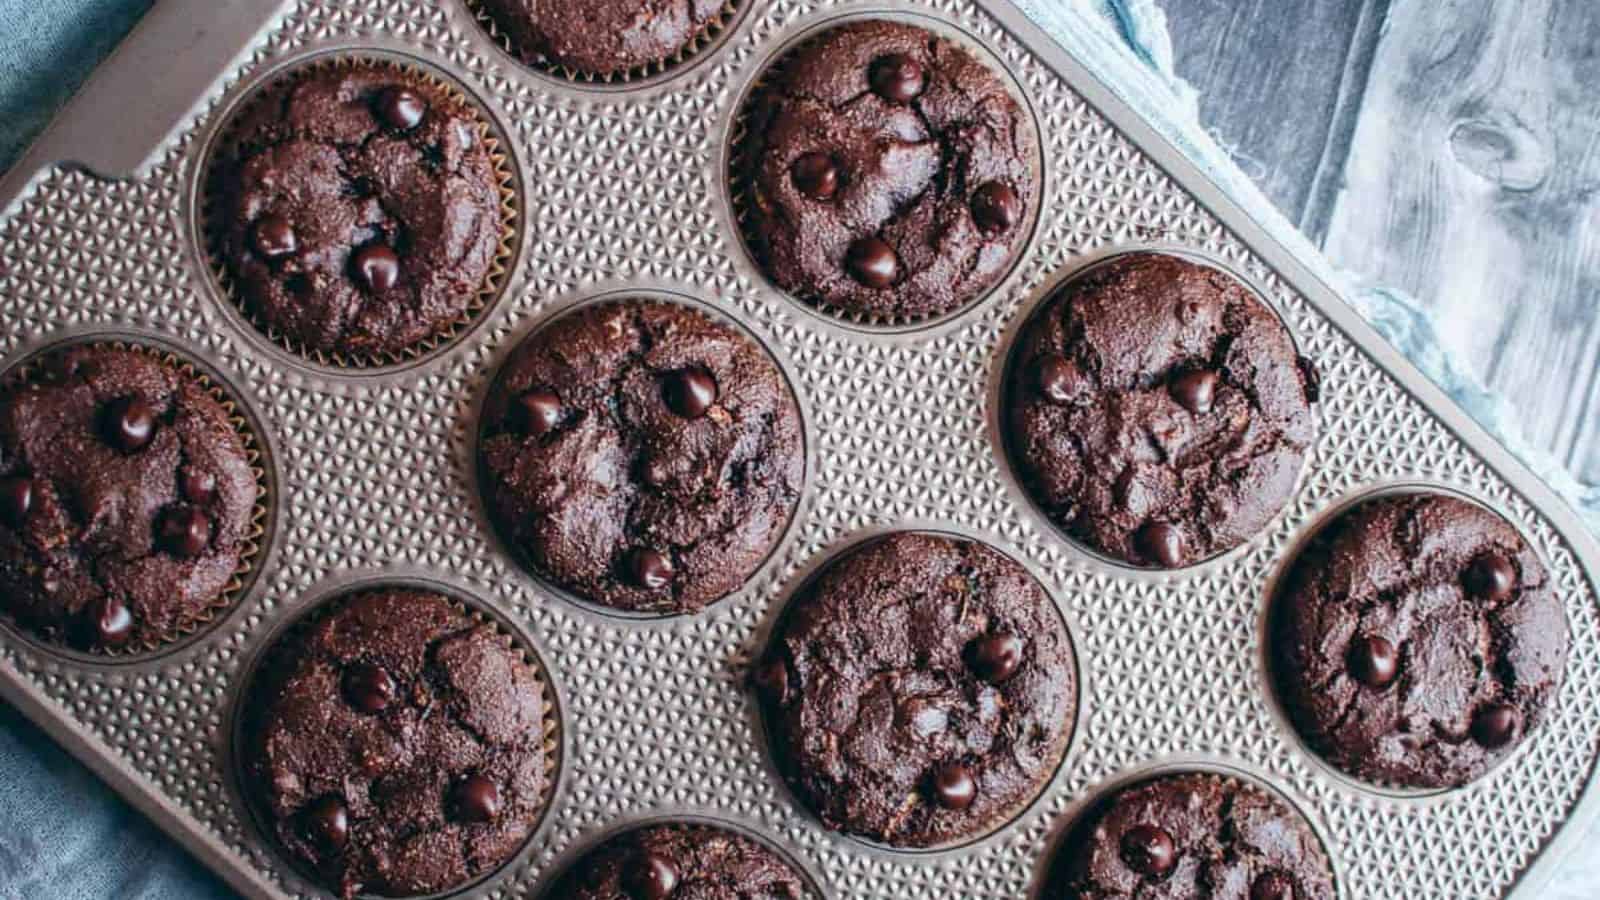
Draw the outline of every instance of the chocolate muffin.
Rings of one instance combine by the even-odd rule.
[[[314,65],[266,91],[243,112],[214,171],[219,207],[213,211],[222,254],[241,302],[256,320],[305,351],[365,358],[403,352],[459,324],[486,286],[504,239],[500,182],[479,115],[457,97],[412,71],[375,63]]]
[[[1219,270],[1170,255],[1138,252],[1098,266],[1063,287],[1022,330],[1012,355],[1005,400],[1009,450],[1025,488],[1047,515],[1078,540],[1107,555],[1135,565],[1173,569],[1201,561],[1247,541],[1267,525],[1289,498],[1314,435],[1318,380],[1310,362],[1300,357],[1281,321],[1240,282]]]
[[[8,616],[49,640],[92,651],[149,649],[187,633],[215,613],[252,542],[252,523],[260,489],[243,439],[227,412],[204,385],[146,351],[87,344],[60,351],[29,365],[22,380],[0,394],[0,606]]]
[[[1326,527],[1294,563],[1275,606],[1274,649],[1279,694],[1306,743],[1335,767],[1371,782],[1414,788],[1448,788],[1472,782],[1539,729],[1562,684],[1569,640],[1567,617],[1536,554],[1508,522],[1474,503],[1441,494],[1420,493],[1369,500],[1347,511]]]
[[[920,319],[953,311],[980,295],[1004,274],[1025,242],[1025,222],[1041,188],[1037,140],[1032,120],[999,77],[962,47],[925,29],[899,22],[861,21],[835,28],[802,46],[781,63],[753,102],[743,150],[746,212],[753,249],[776,284],[804,300],[876,320]]]
[[[899,847],[926,847],[982,836],[1028,804],[1052,777],[1072,734],[1077,702],[1075,657],[1061,616],[1039,584],[1015,561],[976,541],[904,531],[872,542],[831,563],[788,609],[766,657],[752,670],[778,764],[797,794],[831,828]]]
[[[808,896],[800,876],[774,852],[757,841],[720,828],[687,824],[663,824],[638,828],[616,836],[581,859],[548,896],[562,900],[666,900],[671,897],[698,900],[796,900]]]
[[[361,893],[408,897],[452,889],[488,872],[516,854],[535,827],[550,794],[552,761],[547,751],[544,690],[539,673],[510,640],[442,595],[394,588],[345,597],[274,647],[254,692],[245,738],[246,788],[255,791],[266,820],[288,852],[327,886],[347,899]]]
[[[475,0],[481,11],[491,19],[523,60],[530,65],[563,67],[585,75],[607,76],[666,62],[688,48],[721,20],[727,0],[520,0]]]
[[[1187,774],[1159,778],[1118,791],[1072,834],[1064,850],[1055,885],[1046,895],[1054,900],[1097,900],[1112,897],[1160,897],[1169,900],[1333,900],[1336,896],[1331,870],[1322,846],[1303,817],[1275,797],[1240,780],[1211,775]]]
[[[499,529],[540,575],[588,600],[626,611],[660,613],[693,612],[737,589],[757,569],[783,534],[800,495],[804,473],[803,429],[798,406],[777,364],[747,335],[685,305],[634,299],[585,305],[563,315],[529,337],[508,359],[484,406],[480,451],[487,505]]]

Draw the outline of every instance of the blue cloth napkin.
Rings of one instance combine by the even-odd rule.
[[[1583,512],[1600,532],[1600,489],[1580,485],[1558,465],[1523,442],[1508,405],[1487,392],[1441,351],[1431,322],[1406,298],[1331,269],[1319,254],[1240,171],[1199,125],[1195,91],[1174,74],[1172,49],[1164,16],[1154,0],[1019,0],[1024,9],[1244,205],[1253,216],[1350,297],[1376,328]],[[112,897],[139,900],[227,897],[232,893],[15,711],[0,704],[0,892],[0,900],[87,900]],[[153,0],[0,0],[0,134],[0,169],[11,163],[101,59],[149,7]]]

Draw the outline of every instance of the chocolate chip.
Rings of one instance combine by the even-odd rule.
[[[0,480],[0,518],[15,529],[21,529],[33,504],[33,485],[30,479],[19,477],[11,477]]]
[[[393,249],[383,244],[370,244],[357,249],[352,255],[352,272],[356,282],[371,293],[384,293],[393,287],[400,279],[400,259]]]
[[[466,822],[489,822],[498,817],[501,809],[501,798],[497,783],[483,776],[475,774],[467,777],[456,784],[451,793],[451,814],[456,820]]]
[[[1176,849],[1172,836],[1162,828],[1148,825],[1140,825],[1128,830],[1123,836],[1120,847],[1122,860],[1131,868],[1147,876],[1158,878],[1167,874],[1176,864]]]
[[[212,527],[210,520],[202,511],[192,507],[184,507],[170,511],[162,517],[159,532],[160,545],[171,555],[181,558],[195,558],[202,554],[210,543]]]
[[[1499,749],[1510,743],[1520,724],[1520,713],[1514,706],[1501,703],[1495,703],[1483,707],[1476,712],[1471,723],[1471,733],[1474,740],[1486,749]]]
[[[255,250],[263,259],[274,260],[296,253],[298,247],[297,236],[292,226],[286,218],[276,214],[269,213],[258,218],[252,227],[251,240]]]
[[[1474,558],[1463,575],[1463,585],[1469,594],[1492,603],[1501,603],[1512,596],[1517,580],[1516,570],[1511,560],[1504,554],[1491,550]]]
[[[1058,355],[1050,354],[1040,358],[1036,364],[1035,379],[1038,389],[1045,398],[1054,403],[1062,405],[1069,404],[1082,395],[1089,386],[1088,380],[1075,363]]]
[[[1399,655],[1394,645],[1384,638],[1376,635],[1358,636],[1352,643],[1347,655],[1347,667],[1353,677],[1363,684],[1375,689],[1382,689],[1394,681],[1399,672]]]
[[[103,411],[102,430],[104,437],[110,445],[126,453],[132,453],[142,449],[150,443],[156,430],[156,413],[149,403],[137,396],[128,396],[111,401]]]
[[[341,683],[343,695],[351,706],[365,713],[376,714],[391,706],[399,697],[398,686],[390,674],[382,667],[368,662],[356,662],[346,667]]]
[[[1154,561],[1166,568],[1175,568],[1182,564],[1184,553],[1184,538],[1179,528],[1169,523],[1161,522],[1149,522],[1136,533],[1135,538],[1138,551],[1146,558]]]
[[[688,419],[695,419],[704,415],[716,401],[718,396],[718,386],[715,380],[709,373],[697,368],[687,368],[670,373],[664,378],[663,393],[666,404],[678,416]]]
[[[1022,665],[1024,645],[1021,639],[1011,634],[996,633],[980,637],[969,643],[966,654],[968,667],[981,679],[992,684],[1000,684],[1015,675]]]
[[[348,810],[341,796],[330,794],[313,801],[303,810],[302,827],[306,837],[322,851],[328,855],[337,855],[347,845],[349,834],[349,823]]]
[[[1022,201],[1011,187],[999,181],[984,184],[975,192],[971,200],[971,209],[974,221],[980,230],[993,234],[1005,233],[1022,219]]]
[[[628,573],[636,586],[653,591],[662,590],[670,584],[674,575],[674,565],[667,555],[652,549],[638,549],[629,555],[627,562]]]
[[[646,851],[640,853],[631,859],[621,876],[621,885],[628,896],[637,900],[663,900],[671,895],[677,887],[679,876],[677,868],[672,861],[660,855]]]
[[[1295,891],[1293,882],[1288,875],[1280,871],[1269,871],[1256,878],[1252,885],[1250,893],[1250,900],[1295,900]]]
[[[215,477],[210,473],[191,466],[185,469],[180,485],[181,495],[190,502],[197,504],[205,504],[215,497],[217,483]]]
[[[900,275],[900,262],[893,248],[883,240],[875,237],[866,237],[853,242],[848,249],[846,260],[847,269],[855,280],[870,288],[882,289],[893,285]]]
[[[971,771],[964,765],[957,763],[949,763],[940,767],[933,775],[932,784],[934,796],[939,805],[945,808],[958,811],[968,809],[975,799],[977,787]]]
[[[908,103],[921,95],[925,88],[925,74],[921,64],[909,56],[902,54],[892,54],[880,58],[874,62],[870,70],[869,79],[873,92],[893,103]]]
[[[80,610],[77,625],[79,643],[86,646],[118,646],[123,644],[132,636],[133,620],[130,611],[121,597],[109,593],[93,599]]]
[[[829,201],[837,192],[841,182],[839,168],[831,156],[823,153],[813,152],[802,155],[795,160],[790,169],[791,180],[797,190],[804,195],[818,201]]]
[[[770,702],[781,704],[787,699],[789,690],[788,666],[780,659],[773,659],[755,668],[751,674],[751,682]]]
[[[542,436],[556,429],[561,423],[563,416],[563,410],[560,397],[552,391],[543,389],[536,389],[518,396],[513,412],[514,423],[521,432],[534,436]]]
[[[1193,370],[1182,373],[1172,380],[1168,388],[1175,401],[1195,415],[1204,415],[1212,409],[1217,385],[1219,380],[1215,372],[1204,370]]]
[[[396,86],[384,89],[377,96],[374,109],[377,116],[383,123],[397,130],[408,131],[421,124],[428,110],[427,102],[418,94],[406,88]]]

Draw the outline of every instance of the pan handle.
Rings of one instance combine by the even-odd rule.
[[[106,59],[11,169],[0,176],[0,211],[6,210],[40,170],[60,163],[73,164],[106,178],[136,176],[150,166],[156,149],[208,94],[216,78],[249,51],[256,38],[291,6],[295,0],[156,0],[152,8]]]

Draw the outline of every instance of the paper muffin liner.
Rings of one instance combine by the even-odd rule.
[[[1193,779],[1212,785],[1225,786],[1264,797],[1298,820],[1312,839],[1307,848],[1313,859],[1327,873],[1338,897],[1341,877],[1328,852],[1326,839],[1300,805],[1274,787],[1242,773],[1222,772],[1213,769],[1173,766],[1145,772],[1126,779],[1110,782],[1094,790],[1084,806],[1066,820],[1044,858],[1039,898],[1067,897],[1066,890],[1075,848],[1089,838],[1089,831],[1115,800],[1129,790],[1179,779]]]
[[[735,111],[728,138],[726,184],[740,242],[762,275],[774,289],[827,318],[855,328],[896,332],[931,328],[957,318],[985,303],[1008,280],[1032,244],[1046,189],[1042,156],[1043,140],[1031,102],[995,56],[975,38],[940,20],[922,15],[858,13],[836,17],[782,45],[768,59],[763,69],[750,81]],[[771,276],[767,251],[759,232],[755,210],[756,172],[760,159],[752,121],[769,90],[795,58],[840,27],[870,21],[889,21],[912,25],[958,45],[999,78],[1012,98],[1026,114],[1026,121],[1035,138],[1038,178],[1019,236],[1004,271],[972,297],[949,309],[917,315],[876,314],[837,306],[818,297],[792,291],[777,284]]]
[[[258,838],[297,873],[319,887],[326,888],[319,876],[280,842],[265,788],[267,781],[255,778],[250,742],[260,725],[273,691],[287,674],[286,666],[296,660],[292,649],[311,629],[357,597],[400,592],[434,595],[448,600],[453,610],[467,617],[475,625],[492,627],[504,648],[515,650],[537,680],[541,701],[541,744],[544,754],[546,783],[538,813],[517,850],[495,866],[447,890],[417,897],[433,900],[464,895],[486,884],[515,863],[524,854],[549,817],[556,798],[564,758],[563,745],[564,724],[548,666],[529,642],[498,617],[488,612],[482,602],[451,586],[401,577],[391,580],[379,578],[341,587],[319,595],[306,609],[296,613],[265,645],[243,674],[243,688],[234,695],[229,755],[236,786]]]
[[[676,71],[715,43],[730,27],[748,0],[727,0],[721,10],[709,21],[700,27],[681,48],[669,57],[640,66],[603,73],[588,72],[545,59],[542,55],[518,46],[509,34],[505,33],[491,13],[484,9],[480,0],[463,0],[472,15],[491,40],[509,55],[533,70],[574,85],[591,86],[629,86],[660,78]]]
[[[381,368],[409,364],[441,350],[461,336],[494,304],[509,280],[521,228],[521,200],[506,143],[481,106],[454,81],[420,64],[378,56],[340,53],[297,63],[252,88],[249,96],[230,111],[228,121],[207,154],[201,189],[201,227],[207,258],[222,294],[255,328],[285,350],[324,366],[353,370]],[[447,96],[460,111],[470,113],[478,125],[478,136],[489,153],[501,199],[500,241],[485,280],[458,317],[444,324],[426,338],[404,348],[356,354],[339,351],[324,351],[309,347],[273,327],[241,297],[226,251],[226,235],[222,206],[228,169],[236,154],[239,124],[270,92],[316,74],[363,67],[377,69],[422,82]]]
[[[132,351],[146,355],[191,383],[198,384],[220,405],[244,445],[246,458],[258,488],[240,553],[240,561],[229,583],[203,610],[157,640],[117,647],[79,648],[60,637],[47,637],[36,627],[17,620],[8,613],[0,613],[0,620],[52,649],[86,655],[99,660],[134,661],[163,650],[197,634],[235,606],[252,585],[266,547],[270,512],[270,487],[261,442],[251,421],[244,414],[242,405],[215,378],[172,350],[132,338],[125,340],[64,341],[42,349],[18,362],[0,377],[0,395],[8,394],[35,379],[42,367],[67,352],[78,349]]]

